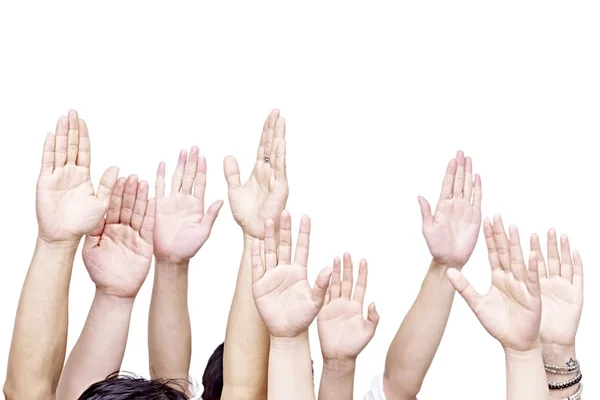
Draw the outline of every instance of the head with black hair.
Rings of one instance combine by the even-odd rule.
[[[139,400],[143,399],[148,400],[190,400],[185,393],[185,387],[179,382],[172,380],[147,380],[132,374],[120,374],[117,372],[112,374],[102,381],[92,384],[79,398],[79,400]]]

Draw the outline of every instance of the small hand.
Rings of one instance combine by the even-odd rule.
[[[230,155],[224,159],[224,169],[227,182],[230,205],[234,218],[246,234],[259,239],[265,239],[264,225],[266,220],[271,219],[278,223],[280,214],[284,210],[289,192],[286,171],[286,164],[285,120],[279,117],[279,110],[273,110],[265,122],[257,155],[257,159],[251,176],[243,186],[240,182],[240,172],[236,159]]]
[[[481,200],[482,194],[480,177],[477,173],[473,182],[472,175],[472,163],[469,157],[465,158],[462,151],[458,151],[456,158],[449,162],[443,183],[440,197],[434,214],[432,215],[430,205],[426,199],[419,197],[419,201],[423,220],[423,233],[432,256],[437,263],[461,269],[469,259],[475,247],[477,240],[481,223]]]
[[[175,262],[185,261],[191,259],[203,245],[210,235],[212,227],[222,205],[223,201],[219,200],[210,205],[204,214],[204,196],[206,184],[206,161],[204,157],[199,157],[198,147],[192,147],[189,158],[185,150],[181,151],[176,169],[172,178],[171,193],[165,197],[165,164],[161,162],[158,168],[156,183],[157,208],[154,240],[156,259],[168,259]]]
[[[90,276],[97,288],[106,294],[123,298],[132,298],[136,296],[148,273],[152,259],[153,249],[153,237],[156,208],[155,199],[148,200],[148,183],[143,181],[138,184],[138,178],[132,174],[125,183],[125,178],[119,178],[110,202],[110,207],[105,220],[103,218],[95,230],[86,237],[83,250],[83,259]]]
[[[96,196],[90,177],[90,143],[87,127],[84,121],[79,119],[76,111],[70,109],[68,117],[62,116],[58,121],[55,135],[49,133],[45,139],[42,166],[37,186],[37,197],[36,206],[40,238],[46,241],[79,241],[81,237],[94,229],[103,218],[109,206],[110,198],[116,182],[119,170],[116,166],[110,168],[102,175]]]
[[[487,218],[484,222],[484,231],[489,253],[489,259],[492,270],[492,286],[486,295],[479,295],[467,281],[460,271],[451,268],[447,272],[448,278],[456,290],[461,294],[486,330],[506,348],[521,351],[532,350],[538,346],[542,308],[537,258],[535,252],[529,256],[529,270],[526,266],[523,257],[518,231],[516,227],[510,227],[510,243],[507,237],[500,216],[495,216],[493,226]]]
[[[546,265],[537,235],[533,234],[530,241],[531,250],[537,255],[540,280],[542,304],[542,317],[540,335],[542,343],[568,347],[574,344],[583,305],[583,270],[581,257],[578,252],[574,252],[572,257],[568,238],[565,234],[561,236],[560,257],[557,242],[556,233],[553,229],[548,232],[547,246],[548,260],[548,269]]]
[[[307,278],[307,265],[309,248],[310,228],[310,217],[304,216],[301,221],[298,240],[293,265],[291,259],[291,218],[289,213],[285,211],[281,215],[279,248],[276,252],[274,226],[274,222],[270,220],[265,221],[264,264],[261,255],[259,240],[255,239],[252,245],[253,294],[257,309],[271,336],[276,337],[293,337],[307,330],[309,326],[315,318],[323,305],[331,274],[331,268],[323,269],[317,278],[315,286],[311,288]]]
[[[379,316],[375,308],[375,304],[371,303],[368,309],[368,316],[366,321],[363,317],[363,303],[366,290],[368,269],[366,260],[360,260],[358,278],[354,290],[354,294],[352,298],[353,272],[353,267],[350,254],[346,253],[344,257],[344,268],[343,281],[341,277],[340,259],[336,258],[333,265],[333,272],[330,286],[325,299],[325,304],[318,316],[318,329],[322,353],[324,360],[354,360],[370,341],[373,337],[379,320]]]

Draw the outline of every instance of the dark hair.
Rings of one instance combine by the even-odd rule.
[[[224,343],[221,343],[215,350],[208,361],[203,375],[202,382],[204,389],[201,399],[205,400],[220,400],[223,388],[223,359]]]
[[[102,381],[92,384],[79,398],[79,400],[139,400],[143,399],[148,400],[190,400],[186,394],[184,386],[176,381],[172,380],[147,380],[131,374],[115,372]]]

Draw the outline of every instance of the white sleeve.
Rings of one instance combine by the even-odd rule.
[[[385,395],[383,389],[383,375],[379,375],[372,380],[371,386],[369,391],[363,396],[363,400],[386,400]]]
[[[191,395],[190,400],[201,400],[202,393],[202,389],[201,385],[190,376],[189,378],[190,390]]]

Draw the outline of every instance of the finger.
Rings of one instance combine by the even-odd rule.
[[[548,233],[547,244],[548,270],[549,277],[556,276],[560,276],[560,261],[558,247],[557,243],[556,232],[554,229],[550,229]]]
[[[348,252],[343,255],[343,265],[344,271],[342,281],[341,294],[342,298],[349,300],[351,299],[353,282],[353,266],[351,256]]]
[[[182,194],[191,194],[194,181],[196,174],[197,167],[198,161],[199,151],[198,147],[194,146],[190,150],[189,156],[185,165],[184,170],[182,182]]]
[[[252,273],[253,283],[256,282],[262,278],[265,272],[261,256],[259,239],[254,238],[252,242],[251,255]]]
[[[583,269],[582,260],[579,252],[575,251],[573,254],[574,267],[573,268],[573,283],[582,293],[583,289]]]
[[[451,198],[453,190],[454,179],[457,167],[456,159],[452,158],[448,164],[445,176],[443,181],[441,193],[440,200],[445,200]]]
[[[280,220],[279,239],[278,257],[280,262],[287,265],[291,264],[292,254],[292,245],[291,222],[291,216],[289,212],[284,210],[281,214]]]
[[[520,240],[520,236],[518,230],[516,226],[513,225],[509,227],[509,232],[510,236],[509,240],[511,263],[511,270],[514,276],[519,280],[525,280],[527,275],[527,268],[525,264],[521,245]]]
[[[571,252],[569,240],[567,235],[563,234],[560,239],[561,262],[560,273],[561,277],[572,283],[573,277],[573,261],[571,257]]]
[[[79,139],[78,144],[77,165],[85,167],[90,168],[91,160],[91,146],[90,141],[89,134],[86,122],[82,118],[79,121]]]
[[[182,184],[184,172],[185,167],[187,158],[187,150],[182,150],[179,155],[178,162],[174,173],[172,178],[171,189],[171,194],[175,194],[180,192]]]
[[[265,145],[264,150],[264,156],[266,157],[271,155],[272,147],[273,143],[273,139],[276,123],[279,117],[279,110],[274,109],[271,113],[268,121],[267,128]]]
[[[240,173],[237,161],[233,156],[227,156],[224,160],[224,170],[225,176],[230,190],[235,189],[241,186],[240,179]]]
[[[223,200],[217,200],[209,206],[200,223],[200,228],[204,233],[204,234],[207,239],[210,235],[215,221],[218,216],[220,210],[224,204]]]
[[[317,277],[315,284],[312,289],[312,298],[314,303],[319,309],[323,306],[325,298],[326,293],[329,286],[332,271],[332,267],[327,267],[322,270]]]
[[[308,260],[310,239],[311,221],[309,215],[304,215],[301,220],[300,225],[294,261],[297,264],[306,268]]]
[[[148,243],[153,244],[153,239],[155,223],[156,213],[156,199],[152,197],[147,203],[146,210],[140,231],[140,236]]]
[[[275,160],[277,151],[279,144],[279,142],[285,140],[286,128],[286,122],[284,118],[281,117],[276,120],[271,148],[271,152],[269,156],[271,160]]]
[[[265,156],[265,147],[267,139],[267,134],[268,126],[270,118],[270,113],[265,120],[263,127],[260,141],[259,146],[257,153],[257,161],[263,161]]]
[[[110,205],[107,213],[106,222],[108,224],[115,224],[119,223],[121,210],[122,198],[126,181],[125,177],[120,177],[117,181],[113,192],[110,198]]]
[[[366,260],[362,259],[359,264],[359,269],[356,284],[354,289],[353,300],[359,302],[362,306],[364,299],[365,295],[367,286],[368,270],[368,265]]]
[[[108,209],[115,186],[117,182],[119,171],[119,167],[113,166],[106,170],[100,179],[98,188],[96,196],[102,202],[105,209]]]
[[[67,148],[67,157],[66,164],[74,164],[76,163],[79,146],[79,128],[78,124],[79,120],[76,110],[69,110],[68,115],[68,123]]]
[[[325,305],[329,304],[331,300],[331,285],[330,285],[327,290],[324,302]]]
[[[204,203],[206,183],[207,165],[205,157],[200,156],[197,163],[196,174],[194,184],[194,197],[200,200],[201,209],[204,210]]]
[[[424,197],[418,196],[418,201],[419,203],[422,216],[423,226],[430,225],[433,223],[433,215],[432,217],[431,207],[429,203]]]
[[[534,233],[530,238],[530,251],[535,253],[537,258],[538,264],[538,268],[537,268],[540,280],[541,279],[547,278],[547,274],[546,267],[543,255],[540,244],[538,235]]]
[[[275,239],[275,235],[274,220],[269,219],[264,223],[265,235],[265,240],[264,238],[265,246],[265,259],[266,269],[269,270],[275,268],[277,265],[276,248]]]
[[[332,270],[331,285],[330,289],[331,295],[331,300],[335,300],[341,297],[341,262],[339,257],[335,257]]]
[[[149,184],[145,181],[141,181],[138,185],[137,193],[134,207],[133,212],[131,219],[131,227],[136,231],[140,231],[143,221],[147,205],[148,199]]]
[[[40,175],[50,175],[53,173],[54,167],[55,153],[54,155],[55,147],[55,138],[52,133],[48,133],[45,140],[44,144],[41,169]]]
[[[530,253],[528,263],[529,267],[527,273],[527,287],[531,295],[537,298],[540,296],[540,276],[538,270],[538,257],[535,251]]]
[[[464,186],[462,191],[463,193],[463,198],[470,202],[471,202],[472,198],[473,186],[472,165],[472,161],[470,157],[465,157],[465,171]]]
[[[485,218],[483,224],[483,229],[487,247],[488,251],[488,257],[492,270],[492,271],[498,269],[499,271],[502,267],[497,249],[494,235],[493,226],[489,218]]]
[[[367,317],[365,321],[365,328],[370,337],[374,335],[378,324],[380,319],[380,317],[376,309],[375,303],[371,303],[368,308],[368,312]]]
[[[453,185],[453,198],[461,198],[463,194],[464,185],[465,179],[465,160],[463,151],[458,150],[456,157],[457,167]]]
[[[475,175],[475,179],[473,196],[473,200],[472,204],[473,204],[476,210],[478,210],[479,214],[481,214],[482,191],[482,188],[480,175],[476,174]]]
[[[287,182],[286,165],[286,140],[280,140],[277,146],[276,154],[274,160],[275,160],[274,169],[274,176],[277,181],[282,182]]]
[[[106,222],[105,218],[102,218],[97,225],[91,232],[86,235],[84,243],[84,248],[88,248],[97,246],[99,244]]]
[[[137,192],[138,184],[138,177],[135,175],[130,175],[127,180],[125,186],[121,207],[120,218],[120,223],[128,225],[130,224],[136,196]]]
[[[470,284],[461,272],[453,268],[447,269],[447,276],[449,280],[452,285],[466,301],[470,308],[474,311],[480,299],[480,296]]]
[[[59,168],[64,166],[67,158],[68,128],[68,118],[65,116],[61,116],[57,123],[55,134],[55,157],[54,164],[55,168]]]
[[[155,184],[155,197],[158,199],[164,197],[165,191],[165,185],[166,187],[165,178],[166,168],[165,163],[161,161],[158,166]]]
[[[504,270],[509,271],[511,270],[511,261],[509,241],[505,230],[501,216],[498,214],[496,214],[493,219],[493,226],[494,238],[498,255],[500,262],[500,264]]]

